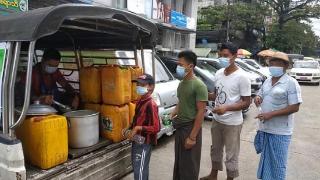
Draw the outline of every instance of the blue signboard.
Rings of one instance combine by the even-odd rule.
[[[181,13],[176,11],[173,11],[172,9],[171,14],[171,24],[176,25],[174,26],[186,28],[187,26],[187,17]]]

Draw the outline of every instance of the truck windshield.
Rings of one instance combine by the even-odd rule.
[[[314,61],[315,62],[311,62],[305,61],[303,62],[301,61],[297,62],[294,63],[294,68],[306,68],[317,69],[319,67],[319,63]]]

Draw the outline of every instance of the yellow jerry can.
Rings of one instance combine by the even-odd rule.
[[[131,100],[131,73],[129,69],[129,68],[119,66],[115,65],[110,65],[102,68],[101,72],[102,86],[102,94],[103,102],[104,104],[115,105],[123,105],[129,103]]]
[[[29,118],[25,119],[22,125],[16,129],[16,133],[17,137],[21,140],[23,146],[24,154],[26,159],[29,163],[42,169],[48,169],[63,163],[67,161],[68,155],[68,136],[67,121],[64,116],[54,115],[50,115],[46,116],[36,116]]]
[[[123,140],[124,140],[124,138],[122,134],[122,130],[128,127],[129,112],[129,108],[128,105],[122,106],[102,105],[101,112],[101,117],[102,115],[101,122],[101,135],[105,138],[113,141],[114,142],[119,142]]]

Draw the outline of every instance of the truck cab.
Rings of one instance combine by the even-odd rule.
[[[16,130],[25,121],[30,103],[32,72],[33,67],[41,58],[41,52],[47,48],[56,48],[62,53],[62,59],[59,69],[77,91],[83,91],[79,87],[79,69],[89,66],[102,66],[120,61],[132,61],[135,66],[141,66],[145,72],[151,72],[158,79],[155,71],[156,63],[154,53],[158,34],[156,24],[144,18],[129,12],[110,8],[85,5],[66,4],[60,6],[43,8],[0,18],[0,23],[7,25],[0,27],[0,87],[1,98],[0,102],[1,112],[0,147],[0,179],[10,180],[31,179],[113,179],[118,179],[131,171],[131,143],[126,140],[116,143],[101,137],[98,144],[82,149],[68,149],[68,160],[63,163],[49,169],[41,169],[32,165],[25,160],[24,146],[16,134]],[[18,105],[15,100],[18,91],[23,93],[21,112],[16,112]],[[134,55],[130,58],[117,56],[117,51],[131,51]],[[20,71],[25,74],[25,86],[21,87],[17,85]],[[150,58],[145,58],[144,49],[150,49],[151,53]],[[141,60],[139,63],[138,54],[140,54]]]

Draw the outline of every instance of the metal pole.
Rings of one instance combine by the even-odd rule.
[[[25,93],[24,102],[21,114],[19,118],[16,123],[9,128],[14,129],[19,126],[23,122],[25,118],[29,107],[30,101],[31,82],[32,74],[32,68],[33,62],[34,52],[36,41],[31,41],[33,42],[30,42],[28,53],[28,58],[27,71],[26,82]]]
[[[9,133],[9,116],[8,111],[9,103],[9,91],[8,87],[10,74],[10,67],[12,53],[12,49],[13,47],[12,42],[8,42],[7,44],[6,53],[5,63],[4,70],[3,78],[2,93],[2,117],[3,133],[4,135],[8,135]]]
[[[144,50],[141,46],[141,56],[142,62],[143,72],[145,73],[146,72],[145,69],[145,61],[144,54]]]
[[[15,103],[14,99],[15,95],[15,85],[17,72],[18,68],[19,60],[20,56],[21,42],[16,42],[15,44],[14,51],[14,55],[12,63],[11,74],[9,86],[9,107],[8,105],[9,111],[9,126],[11,126],[15,121]],[[9,133],[10,137],[14,137],[13,131],[10,129],[9,128]]]
[[[227,33],[226,37],[227,35],[226,40],[228,43],[230,40],[229,35],[230,31],[229,33],[230,27],[230,0],[227,0],[227,4],[228,2],[227,7],[227,32],[225,33]]]
[[[138,47],[134,46],[134,53],[135,65],[138,66],[139,66],[138,58],[137,53],[137,48]]]
[[[155,75],[156,77],[155,69],[156,71],[155,62],[155,49],[153,46],[152,53],[152,66],[153,72],[152,70],[153,74],[153,78],[156,79]]]

